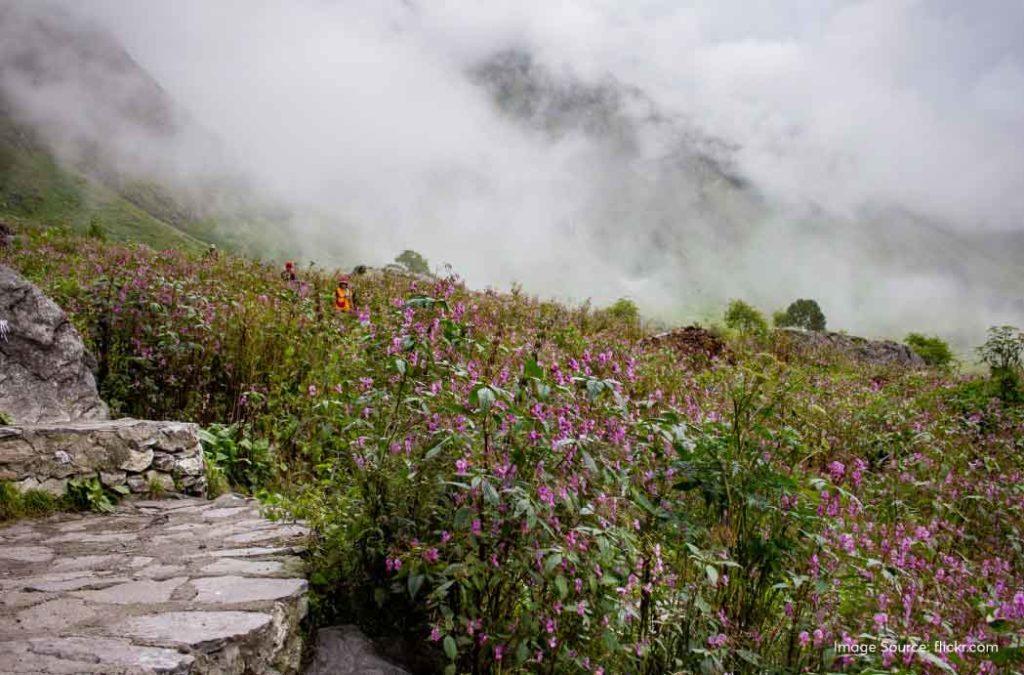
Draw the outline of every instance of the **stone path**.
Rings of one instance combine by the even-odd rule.
[[[0,529],[0,673],[265,673],[296,672],[301,656],[300,622],[306,611],[306,584],[299,556],[308,531],[297,524],[271,522],[261,517],[252,501],[228,494],[214,501],[191,499],[126,502],[112,515],[63,514],[42,520],[20,521]]]

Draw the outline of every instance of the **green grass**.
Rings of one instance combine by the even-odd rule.
[[[0,219],[26,225],[62,226],[81,233],[87,232],[91,223],[98,223],[111,240],[141,242],[158,249],[203,250],[207,244],[162,218],[164,214],[154,208],[151,212],[144,207],[155,203],[139,200],[141,207],[108,187],[74,170],[60,165],[55,158],[25,132],[0,113]]]
[[[26,517],[42,517],[63,510],[69,510],[71,506],[64,497],[55,496],[43,490],[31,489],[20,493],[10,482],[2,481],[0,485],[0,522],[8,521]]]

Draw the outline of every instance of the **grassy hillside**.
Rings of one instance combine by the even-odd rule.
[[[324,270],[302,270],[297,282],[283,281],[276,269],[250,260],[164,252],[37,230],[24,233],[0,260],[23,271],[66,307],[99,359],[101,390],[119,414],[190,419],[209,425],[205,440],[214,480],[257,492],[270,506],[306,517],[320,537],[311,552],[317,619],[356,621],[371,633],[400,639],[417,670],[456,672],[992,672],[1020,671],[1024,631],[1024,409],[1001,401],[982,377],[857,364],[827,353],[802,358],[778,340],[729,337],[718,359],[699,350],[681,353],[646,340],[630,313],[567,307],[514,293],[472,292],[454,278],[430,279],[374,272],[354,278],[358,316],[336,315],[329,303],[334,278]],[[931,646],[936,641],[993,644],[994,653],[881,652],[884,642]],[[835,644],[876,645],[876,653],[836,654]]]
[[[164,214],[155,208],[147,210],[99,182],[67,167],[62,167],[31,133],[17,125],[0,109],[0,220],[62,226],[83,233],[95,225],[112,240],[141,242],[157,248],[180,248],[186,250],[199,250],[206,247],[204,243],[164,219]],[[150,205],[141,199],[137,201],[144,206]],[[136,188],[137,194],[144,191]]]

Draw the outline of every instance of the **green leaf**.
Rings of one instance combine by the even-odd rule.
[[[556,577],[555,581],[555,585],[557,590],[560,597],[564,599],[568,594],[568,589],[567,582],[564,576],[560,574]]]
[[[496,505],[499,503],[500,499],[498,494],[494,487],[486,480],[482,482],[482,487],[484,498],[489,504]]]
[[[719,578],[719,573],[717,569],[709,564],[705,566],[705,571],[709,580],[713,586],[717,585]]]
[[[466,529],[469,525],[472,519],[473,512],[469,507],[463,506],[456,511],[453,524],[456,529]]]
[[[496,400],[495,392],[490,388],[486,386],[483,386],[475,391],[475,401],[478,408],[485,413],[489,411]]]
[[[431,448],[428,451],[425,455],[425,459],[429,460],[438,455],[444,446],[448,444],[451,440],[451,436],[447,436]]]
[[[446,635],[443,641],[443,645],[444,651],[449,660],[454,661],[457,655],[457,647],[455,639],[450,635]]]
[[[957,671],[952,666],[941,659],[935,654],[929,651],[926,650],[915,652],[923,662],[929,663],[937,667],[944,672],[954,673]]]
[[[1003,664],[1024,662],[1024,648],[1020,647],[1005,647],[994,653],[986,655],[990,660],[998,664]]]
[[[524,376],[538,379],[543,378],[544,374],[543,370],[535,359],[528,359],[524,366]]]
[[[399,358],[394,360],[394,365],[399,374],[405,375],[407,371],[407,364],[405,360]]]
[[[408,590],[412,599],[415,599],[424,581],[424,575],[420,574],[409,575],[407,582]]]
[[[555,553],[547,558],[544,565],[545,571],[549,572],[562,563],[563,559],[562,555]]]

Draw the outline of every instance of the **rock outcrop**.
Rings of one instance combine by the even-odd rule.
[[[380,656],[373,644],[357,627],[350,625],[341,625],[322,628],[317,631],[315,649],[313,661],[307,670],[305,675],[408,675],[408,671],[391,663]]]
[[[784,344],[807,355],[817,352],[836,354],[863,363],[874,365],[893,365],[912,368],[925,367],[924,360],[909,347],[889,340],[871,340],[861,337],[832,332],[820,332],[789,328],[776,329]]]
[[[198,440],[198,429],[194,424],[123,419],[114,421],[80,422],[39,426],[0,427],[0,480],[12,481],[19,490],[37,488],[58,495],[64,493],[69,479],[97,476],[108,489],[124,485],[133,493],[146,492],[157,486],[162,492],[181,492],[200,495],[205,493],[206,485],[202,448]]]
[[[84,348],[81,338],[62,310],[36,287],[8,267],[0,265],[0,323],[4,328],[0,333],[0,411],[15,424],[32,424],[107,419],[107,408],[98,395],[92,371],[93,360]]]

